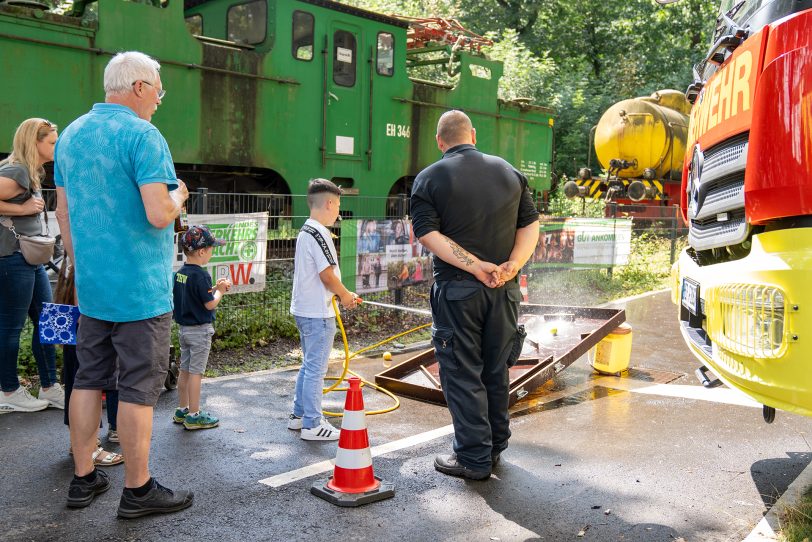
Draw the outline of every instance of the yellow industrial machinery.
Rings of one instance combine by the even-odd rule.
[[[648,199],[670,204],[678,203],[682,169],[682,160],[685,154],[690,105],[683,93],[675,90],[661,90],[650,96],[624,100],[613,105],[604,113],[593,130],[595,152],[602,168],[606,171],[605,177],[593,177],[590,166],[579,170],[578,179],[565,184],[564,191],[569,198],[577,196],[597,198],[601,197],[614,201],[626,199],[636,202]]]

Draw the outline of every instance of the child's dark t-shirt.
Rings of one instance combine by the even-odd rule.
[[[174,274],[173,287],[174,311],[174,319],[178,324],[187,326],[211,323],[215,321],[215,311],[206,309],[205,304],[214,300],[211,275],[198,265],[186,263]]]

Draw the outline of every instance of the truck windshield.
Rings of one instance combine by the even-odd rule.
[[[741,24],[751,17],[753,14],[766,4],[770,3],[775,0],[745,0],[742,5],[735,13],[732,18],[736,23]],[[721,16],[727,13],[741,2],[741,0],[722,0],[719,15]]]
[[[733,14],[729,15],[737,26],[742,28],[749,27],[750,35],[756,33],[765,26],[794,13],[812,8],[812,0],[721,0],[720,16],[734,10]],[[724,27],[716,31],[725,32]],[[735,9],[740,4],[739,8]]]

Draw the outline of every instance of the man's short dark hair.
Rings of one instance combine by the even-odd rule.
[[[316,201],[319,194],[323,194],[328,193],[340,197],[342,194],[341,188],[329,180],[321,178],[317,178],[309,181],[307,193],[307,198],[308,206],[312,207]]]
[[[473,128],[470,118],[462,111],[458,110],[451,110],[442,114],[438,122],[437,130],[437,134],[446,144],[453,145],[465,142],[471,137],[471,132]]]

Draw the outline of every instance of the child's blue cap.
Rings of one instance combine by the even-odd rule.
[[[188,250],[196,250],[209,247],[222,246],[226,244],[225,240],[217,240],[206,225],[199,225],[197,226],[190,226],[189,229],[180,236],[180,244],[183,249]]]

